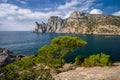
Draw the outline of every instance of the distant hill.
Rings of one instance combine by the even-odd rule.
[[[44,23],[43,21],[40,25],[37,21],[35,24],[35,28],[34,32],[39,32],[46,33],[50,32],[61,33],[69,33],[84,34],[98,34],[102,35],[100,34],[111,35],[120,35],[120,17],[116,16],[109,15],[95,14],[89,14],[78,11],[73,11],[75,12],[71,13],[69,17],[65,19],[61,19],[60,17],[56,16],[52,16],[48,19],[48,23]]]

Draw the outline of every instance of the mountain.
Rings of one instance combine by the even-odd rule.
[[[44,23],[43,21],[40,25],[37,21],[35,24],[35,28],[34,32],[49,33],[49,32],[60,33],[69,33],[84,34],[98,34],[102,35],[100,34],[116,35],[120,35],[120,17],[110,15],[94,14],[89,14],[78,11],[73,11],[75,12],[71,13],[69,17],[65,19],[63,19],[57,16],[52,16],[48,19],[48,23]]]

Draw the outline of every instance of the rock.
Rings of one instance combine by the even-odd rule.
[[[0,66],[3,66],[14,61],[19,60],[23,57],[25,56],[21,55],[14,54],[10,51],[6,49],[0,48]]]
[[[69,19],[79,19],[84,17],[84,13],[83,13],[79,11],[73,11],[75,12],[71,13]]]
[[[89,14],[78,11],[73,11],[75,12],[71,13],[69,17],[65,19],[63,19],[57,16],[52,16],[48,19],[48,23],[44,23],[43,21],[40,25],[37,21],[35,24],[35,27],[34,32],[47,33],[52,33],[50,32],[54,33],[52,32],[57,33],[68,33],[83,34],[92,34],[107,35],[120,35],[120,17],[109,15],[93,14]]]
[[[41,22],[43,23],[39,24],[38,23],[37,21],[35,24],[35,28],[34,32],[39,32],[43,33],[48,32],[58,32],[65,26],[64,21],[64,20],[57,16],[52,16],[48,19],[48,23]]]
[[[35,28],[34,32],[38,32],[39,28],[39,26],[38,22],[35,22]],[[42,32],[41,30],[40,32]]]
[[[49,20],[48,18],[48,21],[47,32],[58,32],[65,26],[64,21],[64,20],[57,16],[51,16]]]
[[[120,73],[120,66],[114,66],[110,67],[93,67],[89,68],[79,67],[74,70],[71,70],[57,74],[58,75],[52,76],[56,79],[54,80],[120,80],[120,75],[119,77]]]
[[[63,72],[75,69],[77,67],[72,64],[64,64],[62,68],[59,68],[59,71],[62,72]]]

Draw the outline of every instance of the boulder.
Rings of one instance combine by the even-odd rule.
[[[0,48],[0,66],[3,66],[14,61],[19,60],[23,57],[25,56],[23,55],[19,55],[15,54],[12,52],[6,49]]]

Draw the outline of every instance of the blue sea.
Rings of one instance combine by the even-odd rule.
[[[51,40],[55,37],[66,35],[75,36],[75,34],[63,34],[51,33],[47,33],[43,34],[41,33],[37,34],[32,32],[33,31],[0,31],[0,48],[4,48],[8,49],[13,52],[17,54],[37,54],[39,48],[40,48],[44,45],[45,45],[49,44]],[[84,40],[88,42],[88,44],[83,48],[79,49],[67,56],[69,60],[74,59],[72,58],[76,56],[77,55],[87,56],[89,55],[103,52],[107,54],[111,55],[111,60],[114,61],[120,61],[120,36],[106,35],[84,35],[78,34],[76,35],[80,37]]]

